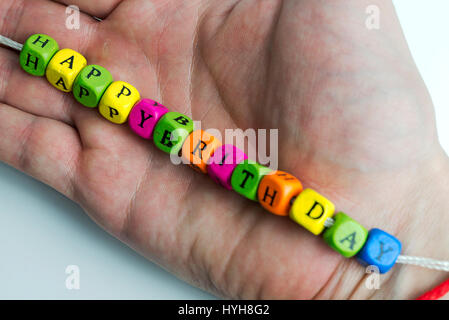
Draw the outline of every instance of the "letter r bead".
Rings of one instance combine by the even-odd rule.
[[[314,234],[317,235],[321,234],[325,227],[325,221],[333,215],[335,208],[333,203],[312,189],[304,189],[294,201],[290,213],[290,218]]]
[[[182,147],[182,155],[183,159],[187,161],[191,167],[203,173],[207,174],[207,163],[214,152],[217,148],[221,146],[221,142],[217,138],[203,130],[197,130],[193,131],[185,141]]]

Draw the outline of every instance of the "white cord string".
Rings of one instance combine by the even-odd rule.
[[[23,47],[23,45],[19,43],[1,35],[0,36],[0,44],[2,44],[16,50],[21,51]]]
[[[436,270],[442,271],[449,272],[449,261],[441,261],[428,258],[408,256],[403,255],[399,255],[397,259],[396,263],[413,265]],[[324,224],[326,228],[331,227],[335,222],[335,220],[331,218],[327,218]]]
[[[428,258],[417,257],[400,255],[397,260],[396,263],[407,264],[418,266],[426,268],[431,269],[442,271],[449,272],[449,261],[440,261]]]
[[[324,225],[326,228],[330,228],[335,222],[333,218],[327,218],[324,223]]]

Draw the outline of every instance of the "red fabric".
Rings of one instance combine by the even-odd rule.
[[[422,295],[416,300],[437,300],[445,295],[449,292],[449,279],[442,283],[438,286]]]

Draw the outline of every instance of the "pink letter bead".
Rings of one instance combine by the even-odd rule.
[[[216,182],[226,188],[232,191],[231,178],[232,174],[236,166],[241,162],[248,158],[246,154],[242,151],[233,145],[228,144],[217,148],[208,163],[208,167],[207,168],[209,176]]]
[[[156,124],[162,116],[168,112],[168,109],[164,106],[153,100],[149,99],[143,99],[136,104],[131,111],[129,117],[128,121],[131,128],[135,133],[142,137],[146,139],[153,139],[153,131]]]

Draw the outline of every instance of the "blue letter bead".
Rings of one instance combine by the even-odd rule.
[[[402,246],[400,241],[393,236],[379,229],[371,229],[369,232],[368,238],[364,246],[357,255],[357,260],[363,265],[373,265],[378,267],[381,274],[388,272],[394,265],[401,251]]]

